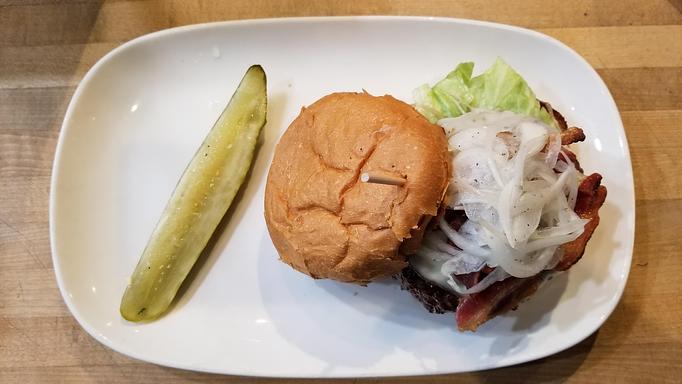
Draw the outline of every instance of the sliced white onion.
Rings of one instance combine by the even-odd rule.
[[[437,262],[441,264],[445,262],[453,256],[448,253],[433,249],[428,246],[421,246],[416,252],[416,254],[424,258],[427,258],[434,262]]]
[[[409,257],[409,263],[422,278],[437,285],[446,290],[453,290],[448,283],[448,277],[441,272],[441,267],[445,261],[437,257],[433,258],[429,257],[422,253],[419,252]]]
[[[557,163],[558,156],[561,151],[561,138],[560,134],[556,133],[551,135],[550,136],[547,146],[547,150],[545,158],[545,164],[550,167],[552,167]]]
[[[576,168],[574,163],[570,159],[566,152],[561,151],[564,159],[563,161],[557,161],[555,168],[560,172],[564,173],[568,171],[572,172],[576,177],[571,177],[567,183],[569,190],[568,194],[567,199],[568,204],[571,209],[574,209],[577,198],[577,194],[580,180],[578,178],[579,176]],[[558,169],[560,164],[562,169]]]
[[[451,245],[444,239],[440,238],[439,234],[443,232],[437,231],[430,231],[424,238],[423,243],[429,247],[430,247],[441,252],[445,252],[451,256],[455,256],[463,252],[456,248]]]
[[[564,172],[569,166],[569,164],[563,160],[558,160],[560,161],[557,161],[555,166],[554,169],[559,172]]]
[[[512,222],[512,231],[515,243],[518,244],[525,244],[527,241],[536,231],[540,222],[542,211],[540,206],[540,208],[524,211],[515,216]]]
[[[496,207],[501,225],[508,242],[510,243],[512,247],[515,245],[514,237],[512,231],[512,213],[513,203],[516,199],[516,195],[520,192],[521,186],[514,183],[510,182],[501,190]]]
[[[562,173],[558,179],[551,185],[537,193],[532,192],[522,195],[518,200],[517,204],[512,211],[511,215],[518,215],[527,211],[540,209],[546,205],[551,199],[560,194],[562,194],[565,185],[572,175],[571,171],[567,170],[566,172]],[[567,199],[564,195],[562,199]]]
[[[465,213],[468,219],[474,221],[487,220],[491,222],[497,222],[497,216],[494,209],[490,205],[483,203],[465,203],[463,205]]]
[[[484,226],[484,231],[489,237],[489,244],[492,251],[489,259],[494,261],[498,265],[503,268],[506,272],[515,277],[523,278],[533,276],[541,271],[545,268],[547,260],[533,258],[533,254],[525,254],[521,251],[510,247],[498,233],[492,228]]]
[[[465,252],[475,256],[485,257],[490,255],[490,251],[485,249],[470,241],[461,235],[456,231],[445,221],[444,217],[441,217],[439,221],[439,227],[454,244]]]
[[[564,254],[564,252],[562,248],[557,246],[552,257],[545,269],[547,270],[551,270],[555,268],[558,265]]]
[[[565,235],[575,232],[579,232],[583,230],[585,224],[589,221],[582,219],[576,219],[578,220],[573,220],[561,225],[557,226],[540,229],[535,232],[532,237],[534,239],[544,238],[548,238]]]
[[[409,260],[419,264],[419,273],[434,278],[439,285],[458,292],[472,292],[462,287],[452,276],[468,272],[481,267],[483,262],[497,271],[485,284],[505,274],[520,278],[532,276],[555,265],[559,260],[561,244],[574,240],[583,233],[585,223],[573,210],[577,199],[580,174],[566,154],[562,152],[560,133],[536,119],[508,112],[475,110],[456,118],[446,119],[438,122],[445,128],[453,155],[453,178],[446,194],[446,202],[450,208],[465,212],[468,219],[457,232],[441,217],[437,230],[426,235],[423,246],[425,250]]]
[[[483,238],[479,233],[479,226],[476,222],[471,220],[467,220],[460,228],[458,233],[467,239],[475,243],[481,247],[486,246],[486,243]]]
[[[582,234],[583,230],[580,230],[563,235],[559,235],[550,237],[545,237],[530,241],[521,249],[522,252],[531,253],[545,248],[570,242],[576,239]]]
[[[456,282],[456,278],[451,278],[447,281],[453,289],[460,295],[466,295],[481,292],[496,282],[501,281],[511,276],[502,269],[498,267],[493,270],[493,271],[472,287],[467,289],[464,285],[457,281]]]
[[[441,273],[447,276],[467,274],[481,270],[485,264],[485,260],[463,253],[444,262],[441,267]]]
[[[453,274],[464,274],[479,271],[485,264],[485,260],[461,252],[456,256],[452,256],[446,253],[432,249],[427,246],[421,246],[416,254],[410,256],[409,263],[421,277],[449,291],[454,291],[448,282]]]
[[[486,160],[488,166],[495,181],[500,188],[504,186],[504,182],[501,175],[495,160],[493,157],[488,157]]]

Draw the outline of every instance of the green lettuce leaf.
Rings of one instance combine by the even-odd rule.
[[[509,111],[537,118],[552,126],[556,127],[556,123],[546,110],[541,107],[535,95],[523,78],[502,59],[498,58],[490,68],[478,76],[472,78],[474,64],[470,62],[461,63],[443,79],[431,87],[423,85],[415,90],[414,95],[416,103],[415,108],[431,122],[435,122],[446,117],[456,117],[468,112],[473,108],[480,108]]]

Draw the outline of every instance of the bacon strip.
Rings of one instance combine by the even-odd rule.
[[[569,128],[565,119],[561,113],[557,111],[552,108],[551,104],[539,100],[541,107],[547,111],[552,117],[556,123],[559,128],[561,132],[562,145],[568,145],[573,143],[578,142],[584,141],[586,137],[582,129],[575,127],[571,127]]]
[[[555,270],[560,271],[567,270],[581,258],[584,252],[586,245],[599,223],[600,219],[598,210],[603,205],[608,191],[601,184],[602,175],[595,173],[586,177],[579,186],[575,209],[575,212],[583,219],[589,219],[588,223],[584,226],[584,232],[576,240],[562,245],[561,248],[564,252],[560,261]]]
[[[543,279],[544,274],[541,273],[533,277],[522,279],[512,277],[496,283],[492,285],[480,293],[474,294],[461,298],[456,310],[455,318],[457,326],[460,331],[475,331],[481,324],[494,317],[510,310],[516,309],[519,303],[525,298],[531,295],[536,291]]]
[[[561,132],[561,141],[563,146],[568,145],[573,143],[580,142],[584,141],[586,137],[582,129],[577,127],[571,127],[566,129]]]

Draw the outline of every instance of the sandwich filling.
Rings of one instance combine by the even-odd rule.
[[[424,85],[415,90],[415,109],[444,129],[452,157],[451,178],[441,210],[426,230],[420,247],[408,257],[409,266],[400,273],[401,286],[410,292],[431,312],[440,313],[454,311],[459,330],[474,330],[488,320],[517,306],[555,272],[567,270],[582,257],[587,243],[599,222],[598,210],[604,202],[607,193],[599,174],[584,175],[575,155],[566,145],[585,140],[585,135],[580,128],[568,127],[564,118],[547,103],[539,101],[524,79],[503,60],[498,59],[483,74],[473,77],[473,62],[462,63],[434,86]]]
[[[534,276],[557,265],[561,256],[561,245],[577,239],[583,232],[587,220],[580,218],[574,210],[581,176],[568,155],[562,149],[560,131],[537,119],[507,111],[475,110],[458,117],[442,119],[438,122],[445,130],[453,156],[452,179],[444,203],[446,209],[454,211],[452,215],[466,218],[454,226],[441,214],[425,235],[422,245],[410,259],[410,263],[422,277],[455,294],[464,295],[480,292],[496,282],[510,277],[523,278]],[[469,288],[460,277],[485,269],[490,271],[482,280]]]

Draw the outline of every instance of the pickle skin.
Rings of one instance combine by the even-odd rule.
[[[169,200],[132,275],[121,300],[120,313],[124,319],[135,322],[149,321],[158,318],[168,310],[178,290],[213,234],[244,181],[252,162],[259,135],[266,121],[267,107],[267,85],[266,76],[261,66],[253,65],[246,72],[232,97],[185,170]]]

